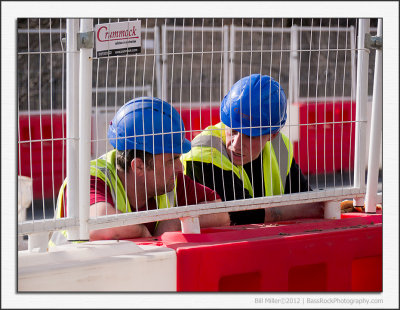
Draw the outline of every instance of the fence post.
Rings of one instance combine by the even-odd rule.
[[[200,228],[199,217],[189,217],[191,216],[187,217],[180,218],[182,231],[183,234],[200,234]]]
[[[79,80],[79,134],[80,138],[79,142],[79,206],[80,240],[89,240],[89,232],[88,225],[90,198],[90,173],[91,145],[91,117],[92,95],[92,80],[93,34],[93,19],[81,19],[80,30],[80,57]],[[88,43],[92,40],[91,44]]]
[[[369,148],[368,167],[367,184],[367,188],[365,202],[365,212],[376,213],[377,192],[378,182],[379,166],[382,126],[382,50],[378,48],[376,49],[374,77],[373,95],[371,119],[370,141]],[[378,20],[377,36],[382,38],[382,19]]]
[[[354,188],[358,188],[361,192],[365,192],[365,183],[366,137],[367,105],[368,83],[369,50],[365,49],[365,34],[369,33],[370,23],[369,19],[359,19],[358,44],[357,80],[356,99],[356,114],[355,137],[354,173]],[[354,205],[358,206],[362,206],[364,202],[364,198],[354,199]]]
[[[66,23],[67,29],[66,64],[67,68],[66,73],[66,135],[67,133],[66,158],[67,162],[66,164],[68,185],[66,189],[67,193],[67,217],[72,218],[79,218],[79,180],[78,176],[79,150],[79,144],[78,140],[79,136],[79,82],[78,78],[79,72],[79,55],[77,45],[77,34],[79,30],[79,19],[67,19]],[[73,240],[79,240],[79,231],[76,229],[68,229],[68,239]]]
[[[341,219],[341,212],[340,201],[328,201],[324,203],[324,219]]]
[[[38,233],[33,233],[29,234],[28,241],[28,251],[31,252],[36,251],[42,253],[47,251],[48,247],[49,236],[49,232],[42,232]]]

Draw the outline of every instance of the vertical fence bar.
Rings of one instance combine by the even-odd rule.
[[[354,99],[354,93],[356,89],[356,60],[355,41],[356,41],[355,36],[355,31],[354,26],[351,26],[350,29],[350,38],[351,58],[351,101],[355,100]]]
[[[223,57],[223,93],[224,95],[228,93],[229,87],[229,56],[228,52],[229,46],[229,28],[226,24],[223,28],[223,46],[224,50]]]
[[[233,86],[234,82],[234,75],[235,77],[234,71],[235,47],[235,27],[233,23],[232,23],[230,27],[230,61],[229,66],[230,64],[229,77],[229,89]],[[227,93],[223,94],[226,95],[226,94]]]
[[[355,137],[354,175],[354,187],[360,189],[361,192],[365,191],[365,183],[366,139],[367,98],[368,90],[368,76],[369,56],[369,52],[365,47],[365,34],[369,33],[370,23],[369,19],[359,19],[358,44],[357,80],[356,99],[356,114]],[[354,201],[355,206],[362,206],[364,202],[364,198],[359,198]]]
[[[157,96],[158,98],[162,98],[162,82],[161,77],[162,79],[161,72],[161,61],[160,56],[161,52],[160,45],[160,40],[159,27],[155,25],[154,30],[154,46],[156,57],[155,55],[156,61],[156,74],[157,92]]]
[[[160,98],[160,99],[165,100],[167,100],[167,71],[168,67],[167,62],[167,46],[166,33],[167,33],[165,25],[162,25],[162,94]]]
[[[67,19],[66,23],[67,31],[67,47],[66,64],[67,68],[66,73],[66,139],[66,158],[67,162],[66,165],[68,185],[66,189],[67,193],[67,217],[74,218],[79,218],[79,177],[78,179],[79,147],[78,137],[79,131],[79,81],[78,77],[79,73],[79,55],[77,47],[77,34],[79,30],[79,19]],[[76,229],[68,229],[68,238],[72,240],[79,240],[79,231]]]
[[[376,49],[375,60],[373,95],[371,121],[370,139],[369,150],[368,165],[367,188],[365,202],[365,212],[370,213],[376,213],[376,208],[378,181],[380,152],[382,129],[382,49]],[[382,37],[382,19],[378,20],[377,36]]]
[[[289,104],[291,104],[298,101],[299,88],[298,83],[299,66],[298,61],[298,27],[295,25],[291,27],[291,44],[290,48],[291,50],[290,54],[289,75]]]
[[[93,47],[86,47],[82,46],[80,50],[79,86],[79,135],[80,137],[79,144],[79,204],[80,240],[89,240],[88,220],[89,216],[90,195],[90,165],[89,167],[91,150],[91,120],[92,86],[92,67]],[[83,33],[88,33],[93,31],[93,19],[81,19],[80,32]]]

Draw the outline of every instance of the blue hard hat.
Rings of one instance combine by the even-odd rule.
[[[177,110],[168,103],[157,98],[147,97],[141,97],[132,100],[123,105],[117,112],[109,126],[107,136],[112,146],[118,150],[125,151],[123,150],[134,149],[145,151],[153,154],[168,153],[185,153],[191,150],[191,142],[185,138],[185,129],[183,121]]]
[[[276,133],[283,127],[286,121],[287,115],[286,111],[287,105],[286,97],[284,91],[274,79],[267,75],[253,74],[241,79],[234,84],[228,94],[223,98],[220,109],[221,121],[227,126],[248,136],[257,136]]]

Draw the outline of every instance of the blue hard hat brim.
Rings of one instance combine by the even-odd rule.
[[[243,128],[245,129],[237,128],[239,129],[232,128],[235,130],[241,132],[241,133],[251,137],[256,137],[270,134],[274,134],[280,131],[281,127],[277,126],[274,126],[270,128],[265,128],[260,130],[259,128]]]
[[[188,139],[184,138],[178,143],[167,143],[173,136],[170,134],[166,134],[162,136],[158,135],[154,136],[150,135],[137,137],[130,137],[126,139],[122,137],[116,138],[112,131],[109,131],[108,137],[112,146],[117,149],[121,151],[132,149],[142,150],[152,154],[170,153],[179,154],[188,153],[191,149],[191,143]],[[181,137],[175,135],[175,138]]]
[[[284,126],[286,122],[286,116],[281,122],[280,126],[263,126],[260,130],[260,127],[241,127],[233,126],[231,121],[226,114],[221,113],[221,121],[227,126],[234,130],[251,137],[256,137],[269,134],[274,134],[280,131]]]
[[[184,138],[182,145],[182,150],[179,150],[179,153],[183,153],[181,154],[188,153],[191,149],[191,143],[188,139]],[[178,152],[173,152],[176,153]]]

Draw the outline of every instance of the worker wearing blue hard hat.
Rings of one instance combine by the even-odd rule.
[[[90,187],[90,216],[94,217],[113,214],[166,208],[221,200],[217,193],[185,176],[180,158],[181,154],[190,151],[191,143],[185,137],[185,129],[182,119],[177,111],[168,103],[157,98],[141,97],[129,101],[119,109],[109,125],[107,136],[114,149],[90,163],[91,182]],[[175,231],[181,229],[179,219],[94,230],[90,232],[90,240],[109,239],[126,239],[159,235],[166,231]],[[221,226],[230,224],[228,213],[200,215],[200,227]],[[65,217],[66,191],[67,180],[61,187],[57,203],[57,217]],[[68,238],[64,232],[54,236],[51,241],[56,244],[67,242]]]
[[[220,196],[222,200],[234,200],[246,198],[269,196],[306,191],[310,190],[308,183],[294,159],[292,142],[280,131],[286,123],[287,115],[287,103],[284,91],[278,82],[268,75],[252,74],[237,81],[222,100],[220,110],[220,123],[208,127],[193,139],[191,151],[182,155],[181,159],[184,165],[184,172],[195,180],[215,190]],[[230,212],[231,224],[240,224],[261,223],[279,220],[285,220],[300,217],[322,217],[323,209],[319,206],[315,208],[290,208],[280,209],[274,208],[235,212]]]

